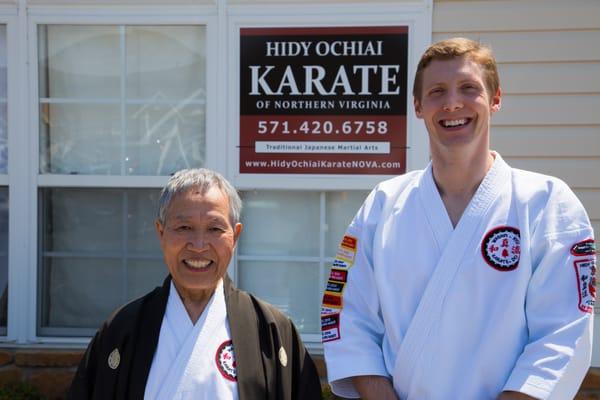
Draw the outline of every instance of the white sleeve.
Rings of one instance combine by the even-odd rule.
[[[359,398],[350,377],[368,375],[389,376],[385,366],[382,348],[382,341],[384,330],[378,295],[373,272],[372,255],[373,235],[379,220],[384,196],[379,197],[376,188],[369,196],[348,228],[339,248],[332,266],[323,301],[321,315],[322,335],[329,382],[335,394],[347,398]]]
[[[517,361],[504,389],[522,392],[539,399],[568,399],[574,397],[590,365],[594,302],[595,298],[595,254],[592,230],[583,207],[568,188],[558,201],[549,202],[536,230],[540,233],[532,235],[531,244],[533,273],[528,287],[525,308],[529,333],[529,341]]]

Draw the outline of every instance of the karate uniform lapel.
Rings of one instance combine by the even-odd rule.
[[[239,400],[267,399],[265,368],[262,361],[258,321],[253,303],[248,295],[237,290],[233,287],[229,276],[224,277],[225,298],[227,313],[236,360]],[[269,335],[268,331],[264,334]]]
[[[178,392],[182,383],[182,379],[188,374],[188,369],[193,367],[195,363],[194,357],[206,357],[204,345],[218,325],[218,312],[213,305],[217,294],[213,294],[195,325],[183,344],[175,360],[171,366],[169,372],[165,378],[157,398],[163,400],[172,399]],[[218,288],[217,290],[223,290]]]
[[[157,347],[162,320],[165,312],[169,292],[169,288],[171,280],[169,276],[164,282],[162,287],[158,291],[158,295],[152,297],[144,306],[139,319],[137,332],[134,339],[137,343],[129,343],[129,347],[135,347],[132,357],[131,376],[129,384],[129,395],[121,397],[124,399],[143,399],[146,384],[152,362],[153,357]]]
[[[510,182],[510,169],[497,154],[496,160],[468,205],[455,229],[451,230],[450,221],[432,176],[430,165],[423,175],[419,187],[420,196],[428,218],[428,222],[441,249],[441,254],[434,271],[424,291],[414,316],[407,330],[397,355],[394,371],[394,380],[396,388],[409,388],[416,370],[422,370],[427,367],[420,365],[423,352],[426,348],[431,330],[443,309],[444,300],[456,274],[459,270],[468,249],[473,249],[472,241],[480,239],[476,237],[477,228],[485,221],[485,217],[495,200]],[[401,392],[400,396],[407,397],[409,393]]]

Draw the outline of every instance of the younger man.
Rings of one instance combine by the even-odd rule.
[[[468,39],[456,38],[434,44],[424,53],[418,66],[413,92],[416,115],[425,122],[429,135],[431,162],[424,171],[413,171],[380,184],[372,191],[348,228],[329,279],[345,286],[340,299],[336,293],[325,293],[322,311],[323,338],[329,379],[336,394],[367,399],[568,399],[574,396],[589,365],[591,353],[591,334],[595,288],[595,250],[592,230],[584,208],[566,184],[556,178],[511,168],[489,145],[491,116],[501,107],[501,93],[495,59],[488,48]]]

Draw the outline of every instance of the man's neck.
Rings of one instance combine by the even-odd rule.
[[[453,226],[456,226],[466,207],[477,190],[477,189],[494,162],[494,156],[488,151],[474,157],[454,156],[456,157],[437,157],[432,153],[432,167],[434,180],[447,211]]]

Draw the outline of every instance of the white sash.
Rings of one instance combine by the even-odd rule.
[[[421,369],[419,365],[424,348],[426,349],[431,328],[439,317],[446,295],[455,275],[458,271],[467,250],[473,240],[480,240],[475,235],[478,226],[485,221],[485,216],[500,193],[510,181],[510,169],[497,154],[496,160],[477,190],[453,232],[450,221],[434,181],[430,164],[421,179],[419,192],[424,208],[432,214],[428,222],[442,251],[441,255],[419,303],[418,307],[398,351],[393,372],[393,379],[396,390],[404,398],[409,394],[399,388],[410,388],[410,382],[414,382],[414,374]],[[447,221],[441,227],[439,221]]]

